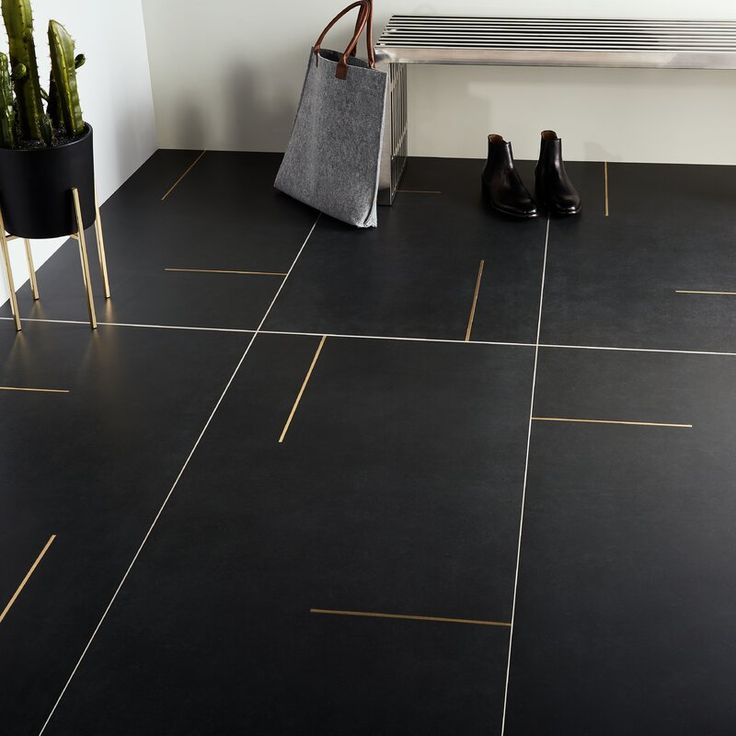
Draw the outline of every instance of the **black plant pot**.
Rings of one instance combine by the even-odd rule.
[[[78,188],[83,221],[85,229],[94,223],[96,210],[95,203],[93,136],[92,127],[86,124],[84,133],[71,142],[50,148],[18,149],[0,149],[0,205],[7,232],[18,237],[43,239],[70,235],[78,231],[71,189]]]

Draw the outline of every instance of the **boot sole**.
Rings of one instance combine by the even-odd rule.
[[[552,216],[559,217],[566,217],[578,215],[582,210],[582,204],[575,210],[570,210],[566,211],[562,210],[558,210],[550,206],[546,201],[544,196],[540,194],[536,189],[535,194],[537,203],[542,210]]]
[[[538,210],[532,213],[526,214],[522,214],[508,210],[506,210],[492,203],[488,186],[482,178],[482,188],[483,202],[486,207],[507,217],[519,220],[527,220],[539,218],[540,214]]]

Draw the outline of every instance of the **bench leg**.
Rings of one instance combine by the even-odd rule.
[[[384,136],[379,179],[379,205],[392,205],[406,164],[408,149],[407,145],[408,129],[407,84],[407,66],[403,64],[386,64],[381,67],[388,72],[388,93],[384,124]]]

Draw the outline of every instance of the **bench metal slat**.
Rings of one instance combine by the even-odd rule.
[[[413,43],[430,47],[436,43],[478,43],[481,47],[485,44],[514,43],[534,47],[539,44],[550,45],[583,44],[603,47],[609,45],[628,44],[646,47],[657,50],[665,46],[679,48],[699,47],[705,49],[714,49],[720,47],[724,47],[736,50],[736,42],[724,42],[703,44],[697,41],[675,42],[664,39],[653,42],[649,40],[623,37],[601,40],[581,38],[567,38],[553,39],[541,37],[535,38],[513,37],[493,37],[439,36],[430,40],[423,38],[403,37],[394,40],[390,43],[379,43],[378,46],[400,46],[406,43]]]
[[[602,50],[621,47],[634,48],[644,51],[656,52],[666,50],[689,52],[696,50],[701,50],[705,52],[713,52],[724,51],[736,53],[736,46],[732,45],[713,46],[705,47],[694,45],[685,47],[680,45],[662,44],[655,47],[642,44],[621,42],[617,43],[609,43],[604,45],[584,42],[576,43],[547,43],[541,42],[533,44],[529,44],[522,42],[506,42],[502,41],[483,43],[476,43],[471,40],[459,40],[454,42],[440,41],[430,46],[425,43],[406,41],[398,45],[384,48],[390,49],[411,46],[417,48],[435,48],[439,47],[450,48],[457,46],[471,47],[480,50],[487,48],[526,48],[532,50],[538,48],[585,48]]]
[[[664,68],[736,69],[736,21],[566,18],[477,17],[459,16],[392,16],[377,43],[378,57],[384,61],[402,63],[433,63],[588,66]]]
[[[430,40],[424,38],[402,37],[394,40],[390,43],[380,43],[376,45],[385,47],[398,46],[410,43],[431,47],[437,43],[475,43],[482,47],[487,44],[495,45],[505,43],[520,44],[532,48],[538,45],[556,45],[579,44],[603,47],[620,44],[635,45],[656,50],[666,47],[686,49],[696,47],[706,50],[710,49],[725,48],[736,50],[736,42],[715,42],[706,44],[696,41],[672,41],[665,39],[654,41],[624,37],[601,40],[581,38],[566,38],[552,39],[540,37],[536,38],[512,37],[458,37],[444,36],[439,36]]]
[[[620,24],[662,26],[673,25],[684,25],[694,27],[707,25],[714,26],[721,25],[736,24],[736,20],[730,19],[638,19],[626,18],[596,17],[582,18],[551,16],[523,17],[517,16],[443,16],[393,15],[388,22],[395,23],[407,22],[416,23],[445,22],[450,23],[493,23],[500,22],[534,24],[551,22],[571,25],[590,24]]]
[[[601,33],[560,30],[545,30],[521,31],[517,29],[508,29],[490,30],[476,29],[458,30],[454,29],[436,30],[387,29],[381,38],[393,38],[406,36],[431,37],[446,35],[499,36],[507,36],[532,37],[538,36],[547,37],[580,37],[589,38],[630,37],[639,37],[657,39],[672,39],[697,40],[706,42],[723,38],[736,39],[736,27],[732,30],[704,35],[697,35],[681,33],[655,33],[638,31],[634,32],[622,31]]]

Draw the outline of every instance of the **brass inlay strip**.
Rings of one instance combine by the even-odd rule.
[[[481,283],[484,267],[484,260],[481,260],[478,271],[474,293],[472,304],[465,336],[465,340],[466,342],[470,341],[477,304]]]
[[[266,272],[258,271],[236,270],[212,269],[184,268],[164,268],[164,271],[170,272],[193,273],[229,274],[240,275],[251,275],[272,276],[285,277],[287,273],[279,272]]]
[[[604,184],[605,200],[604,207],[605,217],[609,217],[609,186],[608,167],[608,163],[606,160],[604,163]]]
[[[396,191],[400,193],[413,194],[441,195],[442,193],[441,191],[433,190],[418,190],[404,189],[400,189]]]
[[[510,628],[511,624],[507,622],[479,620],[455,618],[401,614],[380,613],[374,612],[349,611],[311,608],[309,613],[316,614],[367,618],[390,619],[429,622],[448,623],[499,627]]]
[[[200,154],[189,166],[183,173],[174,183],[169,190],[165,193],[161,199],[161,201],[167,200],[167,198],[194,167],[201,159],[205,154],[207,150],[203,150]]]
[[[692,424],[659,423],[655,422],[628,421],[614,420],[571,418],[543,417],[532,417],[533,421],[546,422],[579,423],[604,424],[613,425],[642,426],[668,428],[693,428]]]
[[[730,291],[710,291],[688,290],[676,290],[675,294],[676,293],[680,294],[703,295],[730,296],[736,296],[736,292]]]
[[[56,534],[52,534],[27,573],[4,609],[0,615],[0,623],[2,623],[22,591],[26,585],[48,550],[56,538]]]
[[[32,392],[43,393],[55,393],[66,394],[70,393],[70,390],[62,389],[31,388],[21,387],[0,386],[0,391]]]
[[[299,405],[316,365],[327,338],[326,334],[322,338],[316,351],[309,369],[306,375],[300,390],[297,396],[283,430],[279,439],[279,443],[283,443],[285,437],[289,429],[291,423],[295,415]]]

